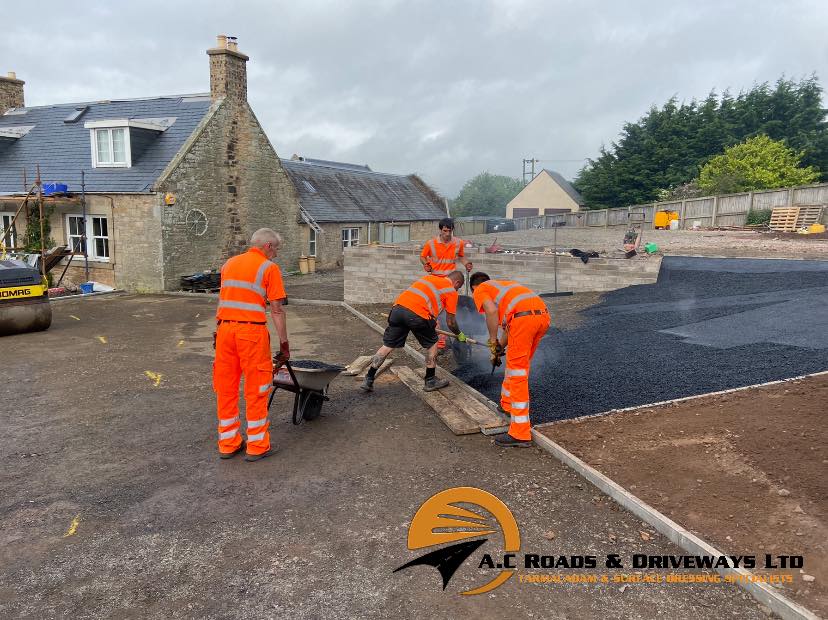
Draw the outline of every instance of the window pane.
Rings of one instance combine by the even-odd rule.
[[[97,149],[97,159],[98,163],[111,163],[112,160],[111,156],[109,140],[109,134],[108,130],[95,130]]]
[[[95,238],[95,256],[99,258],[109,258],[109,252],[108,239],[102,238]]]
[[[125,134],[125,128],[111,129],[113,150],[113,163],[117,163],[126,164]]]
[[[107,223],[107,219],[99,217],[92,217],[93,229],[93,236],[108,236]]]

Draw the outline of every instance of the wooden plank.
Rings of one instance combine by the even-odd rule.
[[[438,391],[430,392],[423,391],[423,381],[409,366],[396,366],[391,370],[402,382],[410,388],[412,392],[432,408],[451,431],[456,435],[479,433],[479,425],[457,409],[445,396]]]
[[[797,222],[800,212],[800,207],[775,207],[772,211],[771,219],[769,225],[769,229],[785,232],[794,232],[797,226]]]
[[[354,376],[365,370],[367,368],[371,361],[372,356],[359,356],[347,366],[347,369],[341,373],[346,376]]]
[[[448,387],[441,389],[442,394],[449,400],[454,407],[458,409],[474,422],[478,424],[481,430],[508,427],[509,421],[505,418],[485,405],[474,399],[468,397],[457,385],[458,380],[453,377],[450,379],[451,383]],[[416,373],[421,380],[424,378],[425,369],[419,369]]]
[[[811,225],[820,221],[822,215],[823,207],[820,205],[800,205],[800,210],[796,225],[796,229],[806,228]]]
[[[389,369],[394,362],[394,360],[388,357],[383,363],[377,370],[375,376],[379,376],[384,372]],[[364,378],[367,374],[370,364],[368,364],[360,373],[357,378]]]

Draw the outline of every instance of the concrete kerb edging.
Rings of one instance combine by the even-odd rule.
[[[437,366],[437,373],[438,375],[451,381],[453,385],[461,389],[471,397],[485,405],[502,418],[504,417],[497,410],[497,405],[492,401],[452,375],[452,374]],[[343,301],[339,304],[360,319],[375,331],[382,334],[385,330],[373,320]],[[419,362],[425,364],[425,356],[406,343],[404,349],[409,355]],[[487,435],[499,434],[508,430],[508,423],[504,418],[504,426],[488,429],[482,432]]]
[[[583,421],[615,414],[634,411],[701,399],[708,397],[728,394],[758,388],[782,384],[814,377],[828,375],[828,370],[756,384],[690,396],[623,408],[562,420],[558,420],[534,425],[534,428],[545,428],[560,424]]]
[[[616,483],[593,468],[535,429],[532,429],[533,441],[542,449],[549,453],[576,472],[619,504],[653,527],[671,541],[689,553],[696,555],[721,556],[725,554],[700,538],[688,531],[635,496]],[[749,581],[753,573],[745,569],[721,568],[716,570],[719,574],[740,576],[739,585],[758,601],[786,620],[819,620],[818,616],[782,595],[768,584]]]

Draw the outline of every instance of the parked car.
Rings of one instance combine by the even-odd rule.
[[[516,230],[514,221],[510,219],[493,219],[487,221],[486,233],[505,232],[514,231]]]

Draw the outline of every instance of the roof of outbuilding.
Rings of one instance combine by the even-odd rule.
[[[85,172],[86,192],[136,193],[147,192],[208,112],[212,103],[209,96],[201,94],[128,100],[65,104],[38,107],[18,108],[0,116],[0,130],[16,127],[31,127],[25,135],[14,140],[4,139],[0,145],[0,194],[14,194],[28,191],[23,186],[23,172],[25,168],[28,184],[34,182],[36,165],[40,165],[42,182],[68,183],[70,192],[81,192],[81,169]],[[172,125],[149,142],[128,168],[92,168],[90,132],[83,124],[92,121],[123,119],[173,119]],[[86,111],[73,122],[65,122],[77,109],[87,107]]]
[[[335,166],[285,159],[282,164],[297,190],[302,207],[318,222],[374,222],[438,220],[447,215],[439,196],[414,174],[406,176],[380,173],[355,167]]]
[[[547,169],[543,169],[547,174],[552,177],[561,188],[579,205],[585,205],[585,201],[577,190],[560,174],[554,171]]]

